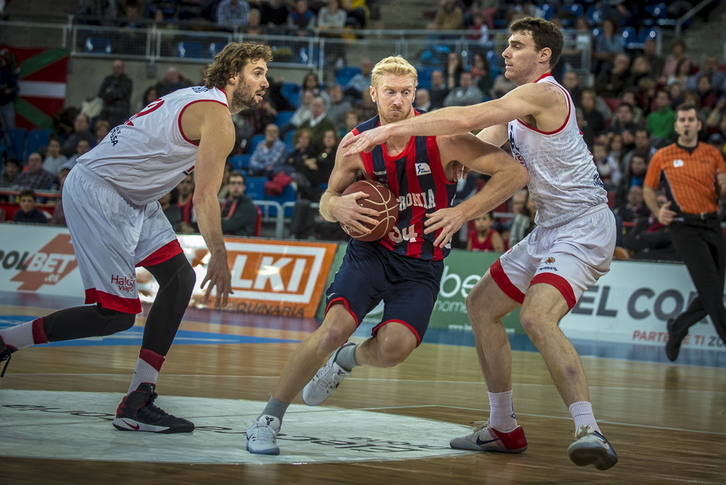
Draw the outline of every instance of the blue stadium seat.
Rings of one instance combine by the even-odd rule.
[[[281,94],[296,108],[300,106],[301,88],[299,84],[291,82],[283,82],[281,89]]]
[[[549,4],[545,4],[540,7],[541,14],[543,19],[548,20],[548,21],[552,19],[555,14],[555,8]]]
[[[279,111],[275,119],[275,124],[279,127],[281,127],[288,123],[294,114],[296,112],[292,111]]]
[[[626,49],[632,49],[637,48],[636,41],[636,31],[634,27],[623,27],[621,30],[621,36],[623,37],[624,43]]]
[[[26,156],[34,152],[39,151],[40,147],[45,147],[48,145],[52,131],[49,129],[36,128],[28,132],[26,140],[25,151]]]
[[[269,180],[265,177],[248,177],[246,181],[246,194],[253,200],[265,200],[265,183]]]
[[[84,45],[84,49],[86,53],[103,54],[110,54],[112,51],[112,45],[110,39],[106,37],[95,36],[91,36],[86,38]]]
[[[259,143],[263,142],[265,139],[265,135],[254,135],[250,140],[247,149],[247,153],[251,155],[252,154],[253,154],[255,149]]]
[[[186,58],[201,59],[207,57],[204,52],[204,48],[200,42],[192,41],[180,41],[177,46],[177,56],[181,58]]]
[[[361,68],[357,66],[349,66],[338,69],[335,74],[335,82],[342,86],[346,86],[349,81],[357,74],[361,72]]]
[[[638,32],[637,43],[642,44],[648,39],[657,39],[660,35],[660,27],[649,27],[647,28],[643,28]]]
[[[240,170],[245,171],[249,166],[249,162],[252,155],[246,154],[242,154],[238,155],[231,156],[229,160],[235,170]]]
[[[15,128],[7,130],[7,134],[3,134],[0,138],[0,144],[6,147],[6,151],[9,156],[13,156],[19,160],[23,165],[25,161],[25,148],[27,129],[25,128]]]

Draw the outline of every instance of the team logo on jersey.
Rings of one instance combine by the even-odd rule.
[[[553,264],[555,262],[555,258],[553,257],[548,257],[544,262],[547,264]]]
[[[676,167],[683,167],[684,165],[684,161],[681,159],[677,159],[673,161],[673,166]]]
[[[417,163],[415,164],[416,170],[416,174],[417,176],[429,174],[431,173],[431,169],[428,163]]]

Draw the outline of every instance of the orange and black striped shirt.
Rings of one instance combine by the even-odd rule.
[[[645,186],[657,190],[661,184],[665,189],[668,200],[672,201],[670,209],[682,214],[695,214],[717,212],[718,208],[719,186],[716,180],[716,173],[721,172],[726,173],[726,167],[721,153],[714,147],[708,144],[699,142],[695,148],[686,148],[675,143],[658,150],[651,159],[644,182]]]

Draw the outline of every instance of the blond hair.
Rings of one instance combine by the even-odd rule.
[[[376,88],[381,77],[385,74],[392,74],[398,76],[409,76],[413,78],[414,84],[414,89],[418,84],[418,76],[417,71],[414,66],[401,56],[389,56],[378,62],[373,68],[371,76],[371,85]]]
[[[229,79],[242,71],[245,65],[253,61],[262,59],[269,63],[272,59],[272,52],[270,47],[264,45],[252,43],[239,43],[231,42],[223,50],[216,55],[213,61],[207,68],[204,73],[205,86],[210,89],[216,87],[222,89],[226,86]]]

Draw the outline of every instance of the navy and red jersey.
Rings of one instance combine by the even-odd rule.
[[[399,217],[396,225],[391,232],[378,242],[396,254],[426,260],[440,260],[447,256],[450,250],[450,245],[444,248],[434,247],[434,242],[440,231],[424,235],[426,214],[451,206],[456,192],[456,184],[446,179],[435,137],[417,136],[411,138],[405,148],[399,155],[390,156],[385,145],[378,145],[369,153],[360,153],[367,177],[388,186],[399,201]],[[356,135],[380,125],[379,115],[355,127],[353,131]]]

